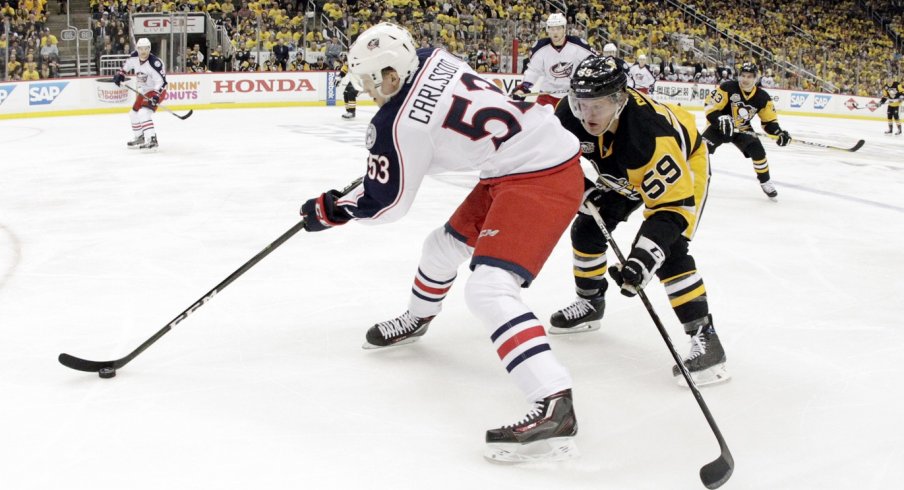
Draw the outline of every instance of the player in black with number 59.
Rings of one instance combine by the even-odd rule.
[[[626,88],[627,78],[617,57],[591,56],[580,63],[572,77],[570,94],[557,105],[556,113],[563,126],[579,138],[584,157],[591,161],[599,175],[597,183],[585,179],[586,197],[598,210],[608,230],[612,230],[642,205],[644,220],[637,234],[626,265],[609,271],[626,296],[635,295],[655,274],[663,284],[675,313],[691,339],[691,350],[684,362],[698,386],[728,380],[724,352],[709,313],[705,287],[688,248],[707,199],[710,170],[707,148],[695,125],[693,116],[679,107],[661,104],[631,88]],[[597,330],[604,313],[608,244],[595,220],[582,209],[572,225],[573,268],[577,293],[577,301],[552,315],[550,333],[563,334]],[[682,380],[676,366],[672,374]]]

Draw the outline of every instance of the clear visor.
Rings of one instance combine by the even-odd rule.
[[[595,136],[599,136],[608,128],[613,120],[617,117],[621,107],[619,94],[614,94],[592,98],[580,98],[576,97],[573,90],[569,92],[568,102],[572,112],[582,123],[586,131]]]

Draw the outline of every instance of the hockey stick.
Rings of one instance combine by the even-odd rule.
[[[790,142],[802,145],[847,152],[855,152],[865,145],[865,140],[859,140],[851,147],[842,147],[815,142],[797,139],[798,138],[791,138]],[[756,136],[762,138],[767,138],[775,140],[776,136],[758,132],[742,131],[739,133]]]
[[[643,290],[638,290],[637,294],[642,301],[668,348],[671,354],[698,403],[720,446],[721,454],[717,459],[703,466],[699,472],[701,480],[707,488],[712,489],[720,487],[731,477],[734,467],[733,457],[709,409],[686,367],[682,361],[660,319],[654,310],[651,303]],[[594,205],[588,200],[585,204],[620,263],[625,264],[626,260],[624,256],[609,232],[601,216]]]
[[[193,114],[193,110],[189,110],[186,114],[182,115],[175,112],[164,106],[158,104],[156,107],[160,108],[178,118],[184,120],[188,118]],[[150,100],[144,94],[128,85],[123,85],[128,89],[137,94],[146,100]]]
[[[59,362],[65,366],[75,370],[90,372],[97,372],[107,378],[115,376],[115,370],[122,368],[187,317],[209,301],[221,291],[294,235],[305,227],[305,221],[301,220],[260,252],[173,319],[161,329],[125,357],[111,361],[94,361],[82,359],[62,352],[58,358]],[[340,192],[343,196],[362,182],[363,177],[357,179]]]

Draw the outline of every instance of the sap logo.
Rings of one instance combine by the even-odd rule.
[[[799,108],[803,106],[807,99],[809,94],[801,93],[792,93],[791,95],[790,104],[792,108]]]
[[[60,94],[68,84],[70,82],[47,82],[45,83],[34,83],[29,85],[29,105],[47,105],[52,103]]]
[[[814,109],[820,110],[825,108],[831,100],[831,95],[814,95]]]
[[[0,85],[0,104],[1,106],[9,96],[16,86],[14,85]]]
[[[479,234],[479,238],[482,237],[492,237],[497,235],[500,231],[501,230],[487,229],[483,229]]]

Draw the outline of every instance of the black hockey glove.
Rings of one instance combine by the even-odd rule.
[[[121,86],[121,83],[125,81],[126,79],[126,75],[124,71],[120,70],[113,77],[113,82],[117,87]]]
[[[776,142],[778,146],[783,147],[789,144],[791,137],[789,133],[785,130],[782,130],[776,133],[777,138]]]
[[[587,201],[599,211],[603,205],[604,198],[603,191],[599,188],[594,186],[584,192],[584,196],[579,211],[581,214],[592,215],[587,208]]]
[[[152,108],[156,108],[159,105],[160,99],[159,93],[153,92],[151,94],[146,97],[149,104]]]
[[[524,101],[527,93],[529,93],[531,88],[533,84],[527,82],[523,82],[516,86],[510,95],[513,100],[520,101]]]
[[[723,115],[718,117],[718,126],[723,142],[730,142],[734,134],[734,126],[732,117],[728,115]]]
[[[301,214],[305,222],[305,229],[310,232],[322,231],[326,229],[344,224],[351,219],[347,212],[341,208],[336,206],[335,201],[343,195],[338,190],[330,190],[316,198],[310,199],[303,204],[301,208]]]
[[[625,264],[609,268],[610,275],[621,288],[621,293],[629,297],[633,296],[646,285],[665,260],[665,253],[656,243],[642,235],[639,235]]]

